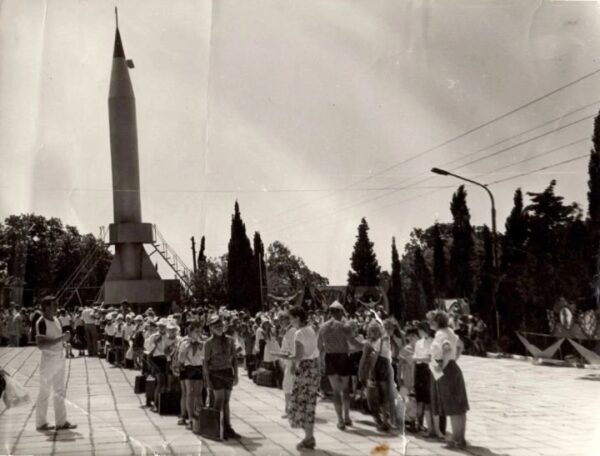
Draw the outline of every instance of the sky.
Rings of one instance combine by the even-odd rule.
[[[558,194],[587,208],[587,163],[594,117],[600,107],[600,9],[597,2],[477,0],[462,1],[342,0],[173,0],[81,1],[0,0],[0,217],[29,212],[59,218],[87,233],[113,222],[107,97],[114,37],[114,5],[119,7],[119,23],[126,55],[136,63],[131,75],[136,97],[143,221],[155,224],[170,244],[191,267],[190,237],[205,235],[209,257],[226,253],[234,204],[237,199],[250,236],[259,230],[266,246],[278,239],[333,284],[345,284],[358,224],[366,216],[381,268],[390,269],[392,236],[402,250],[412,228],[452,221],[448,203],[460,180],[430,174],[433,165],[488,184],[496,197],[500,232],[510,211],[515,188],[540,192],[555,178]],[[490,224],[490,202],[483,189],[467,186],[472,224]],[[159,269],[165,277],[172,276],[163,264]]]

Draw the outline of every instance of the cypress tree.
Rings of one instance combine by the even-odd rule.
[[[392,265],[391,282],[388,296],[390,308],[390,313],[399,321],[401,321],[403,309],[402,289],[401,270],[401,265],[395,239],[393,236],[392,241]]]
[[[369,239],[368,233],[369,227],[365,218],[363,218],[358,228],[357,240],[355,244],[351,259],[351,269],[348,274],[348,285],[353,286],[375,286],[379,285],[380,266],[378,264],[375,253],[373,249],[374,244]]]
[[[528,235],[528,221],[526,213],[523,206],[523,194],[519,187],[515,192],[513,200],[514,205],[509,216],[506,221],[505,226],[505,233],[502,244],[502,256],[501,269],[505,272],[512,263],[521,261],[526,254],[525,249],[525,245]]]
[[[199,268],[201,264],[206,263],[205,248],[205,236],[203,235],[201,239],[200,248],[198,255],[197,262]]]
[[[457,298],[470,298],[472,293],[472,277],[471,260],[473,248],[473,231],[470,221],[470,214],[467,206],[466,199],[467,194],[462,184],[453,195],[451,203],[451,212],[453,216],[452,236],[453,236],[449,266],[449,272],[452,280],[451,289],[452,297]]]
[[[413,265],[411,277],[411,283],[410,298],[407,303],[406,308],[406,318],[408,321],[415,320],[422,320],[425,316],[426,312],[434,308],[433,297],[433,289],[431,281],[431,276],[424,257],[421,247],[417,245],[414,249],[413,254]]]
[[[485,225],[482,232],[483,244],[483,257],[481,263],[481,269],[479,285],[477,292],[474,309],[472,309],[472,313],[477,313],[485,318],[488,325],[495,320],[492,318],[494,313],[493,304],[494,293],[493,286],[494,271],[493,264],[493,239],[489,228]]]
[[[592,232],[596,232],[600,230],[600,112],[594,123],[594,131],[592,139],[593,145],[590,155],[588,170],[589,177],[588,182],[588,212],[590,224],[592,228]]]
[[[438,222],[433,226],[433,280],[435,293],[435,297],[440,298],[446,297],[447,289],[447,279],[445,251],[445,242],[442,238]]]
[[[259,310],[260,304],[257,299],[257,286],[256,269],[254,266],[254,257],[251,245],[246,232],[246,228],[241,216],[238,203],[236,200],[234,214],[232,218],[231,229],[231,236],[228,247],[228,268],[227,272],[228,286],[228,298],[229,304],[232,309],[245,309],[253,313]]]
[[[255,232],[253,241],[254,249],[254,264],[256,269],[255,276],[257,279],[258,288],[257,289],[257,298],[261,303],[261,298],[265,299],[263,295],[267,288],[267,274],[264,251],[264,246],[259,232]]]

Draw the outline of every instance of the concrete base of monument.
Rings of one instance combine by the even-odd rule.
[[[107,280],[104,285],[104,305],[118,305],[125,299],[132,305],[137,306],[142,310],[148,307],[156,307],[163,303],[169,303],[180,300],[182,289],[179,281],[175,279],[142,279],[140,280]]]

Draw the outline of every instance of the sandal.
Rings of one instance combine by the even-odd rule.
[[[298,443],[296,447],[298,450],[309,449],[311,450],[315,448],[316,444],[316,440],[313,438],[309,439],[305,439]]]
[[[57,431],[62,430],[67,430],[76,429],[78,425],[70,423],[67,420],[63,425],[57,426],[56,425],[56,429]]]
[[[36,428],[37,431],[41,431],[41,432],[53,430],[55,429],[55,426],[52,426],[47,423],[37,427]]]

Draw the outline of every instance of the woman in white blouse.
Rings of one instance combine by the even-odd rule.
[[[434,313],[430,322],[431,327],[436,333],[431,345],[432,371],[436,379],[432,382],[431,405],[433,415],[442,416],[450,416],[453,437],[448,447],[464,449],[467,444],[465,439],[466,425],[466,416],[469,406],[465,384],[462,372],[456,361],[462,353],[463,345],[459,338],[448,325],[448,315],[443,311],[439,310]]]
[[[315,448],[316,442],[314,436],[314,424],[318,390],[320,381],[319,358],[319,353],[317,345],[317,335],[307,319],[306,311],[298,306],[289,311],[290,320],[293,326],[297,328],[294,338],[294,353],[290,354],[282,353],[282,358],[293,361],[292,366],[292,372],[294,379],[289,412],[289,421],[293,428],[303,428],[306,436],[297,446],[298,450]]]

